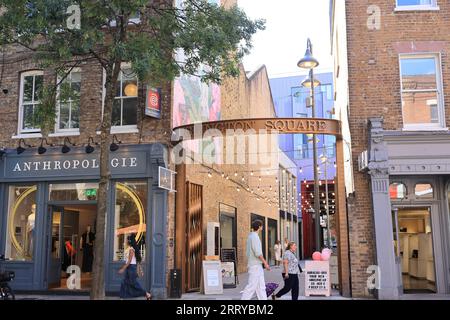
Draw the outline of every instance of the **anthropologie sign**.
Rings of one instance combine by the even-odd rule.
[[[77,176],[98,175],[100,164],[97,154],[89,154],[81,153],[63,154],[51,154],[38,156],[34,155],[14,155],[6,158],[6,162],[4,175],[8,178],[43,177],[68,176]],[[127,152],[122,154],[112,155],[109,160],[111,173],[141,173],[146,171],[146,152],[135,152],[131,153]]]

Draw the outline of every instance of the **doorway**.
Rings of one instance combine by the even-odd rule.
[[[278,228],[277,221],[269,218],[268,221],[268,246],[269,244],[268,260],[270,265],[276,265],[275,254],[275,250],[274,248],[275,244],[278,240],[278,234],[277,232]]]
[[[226,205],[227,204],[220,203],[219,207],[220,213],[219,222],[220,220],[220,247],[225,249],[236,248],[237,251],[237,232],[236,213],[237,209],[234,207]]]
[[[49,218],[48,257],[47,279],[48,289],[55,290],[74,290],[89,291],[91,287],[93,255],[93,246],[95,242],[95,222],[97,206],[94,204],[84,204],[80,205],[49,206]],[[68,278],[73,275],[72,279]]]
[[[400,263],[404,293],[436,293],[435,261],[433,245],[433,234],[430,207],[422,208],[400,208],[394,211],[394,239],[395,251]]]

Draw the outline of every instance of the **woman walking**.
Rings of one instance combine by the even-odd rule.
[[[298,277],[299,269],[298,260],[295,255],[297,247],[294,242],[289,242],[289,243],[283,257],[284,271],[282,274],[284,281],[284,286],[276,295],[272,295],[273,300],[276,300],[276,298],[279,298],[290,291],[292,295],[292,300],[298,300],[299,288],[299,281]]]
[[[274,246],[275,259],[276,265],[276,266],[280,266],[282,260],[281,257],[281,244],[280,240],[277,240]]]
[[[144,296],[147,300],[151,300],[151,294],[143,289],[137,280],[138,275],[137,272],[137,263],[140,263],[142,259],[139,248],[137,245],[135,238],[135,234],[131,234],[127,239],[127,244],[128,246],[125,251],[125,264],[119,271],[120,274],[125,273],[124,279],[122,281],[120,291],[120,298],[131,298],[135,297]]]

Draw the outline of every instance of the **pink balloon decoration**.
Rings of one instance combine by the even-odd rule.
[[[313,260],[316,261],[321,261],[322,257],[321,253],[319,252],[314,252],[312,256]]]
[[[332,250],[328,248],[324,248],[322,251],[321,256],[321,260],[324,261],[329,261],[332,254]]]
[[[321,260],[324,261],[329,261],[331,256],[331,254],[327,251],[325,251],[325,252],[321,254]]]

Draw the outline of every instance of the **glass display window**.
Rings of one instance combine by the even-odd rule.
[[[146,252],[145,236],[147,227],[146,226],[147,188],[147,181],[134,181],[130,182],[116,182],[115,187],[115,197],[114,222],[114,246],[113,261],[124,261],[124,253],[127,248],[127,237],[134,234],[143,261],[145,260]]]
[[[36,198],[37,185],[32,185],[30,186],[10,186],[8,196],[8,208],[7,231],[5,254],[5,257],[14,261],[32,261],[35,246],[36,236],[36,217],[37,213]]]

